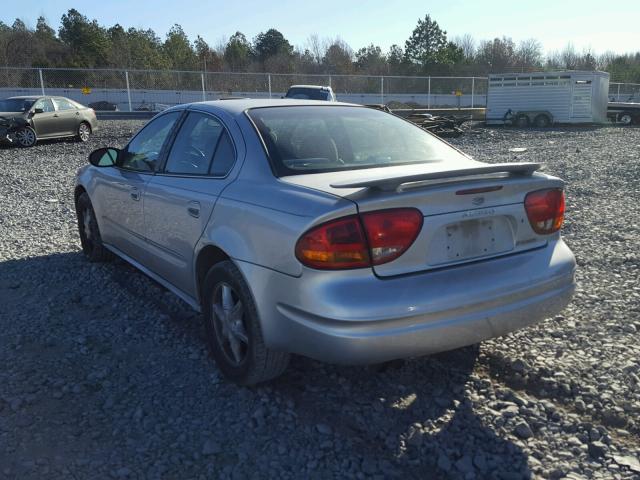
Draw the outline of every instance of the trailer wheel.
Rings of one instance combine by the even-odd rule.
[[[617,117],[618,122],[624,125],[631,125],[633,122],[633,117],[631,113],[629,112],[620,112],[622,113],[618,114],[618,119]]]
[[[515,119],[514,122],[515,126],[519,128],[525,128],[529,127],[530,122],[528,116],[523,114],[519,114]]]
[[[551,121],[548,115],[542,114],[540,114],[535,117],[534,122],[534,126],[538,128],[547,128],[551,125]]]

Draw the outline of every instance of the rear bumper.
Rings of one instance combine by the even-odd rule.
[[[575,260],[569,249],[559,237],[541,249],[488,261],[420,274],[379,280],[367,269],[342,272],[323,272],[305,269],[301,278],[290,277],[258,266],[239,262],[239,266],[250,284],[255,297],[265,341],[269,347],[335,363],[358,364],[379,362],[446,351],[496,337],[535,323],[561,311],[571,299],[575,287],[574,280]]]

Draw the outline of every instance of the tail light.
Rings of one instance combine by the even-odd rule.
[[[531,192],[525,197],[525,209],[532,228],[537,234],[550,234],[559,230],[563,224],[565,209],[565,198],[563,189],[548,189]]]
[[[305,233],[297,242],[295,252],[299,261],[309,267],[321,269],[346,269],[368,267],[389,262],[399,257],[412,245],[421,229],[423,220],[421,212],[416,209],[391,209],[371,212],[340,218],[317,226]]]

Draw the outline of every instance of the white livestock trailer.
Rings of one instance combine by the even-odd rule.
[[[605,72],[565,71],[511,74],[489,74],[486,109],[486,123],[490,125],[511,124],[521,127],[533,126],[546,127],[552,124],[606,123],[609,85],[609,74]]]

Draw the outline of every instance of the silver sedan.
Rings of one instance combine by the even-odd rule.
[[[575,258],[560,236],[565,210],[563,180],[539,172],[539,163],[486,164],[475,160],[409,122],[385,112],[354,105],[310,101],[238,99],[178,106],[158,114],[121,149],[105,148],[92,152],[89,164],[78,171],[75,193],[81,248],[91,261],[103,261],[115,254],[143,271],[204,315],[208,341],[217,364],[226,377],[241,384],[253,384],[276,377],[285,370],[291,353],[330,362],[350,364],[374,363],[454,349],[511,332],[558,313],[570,300],[574,289]]]

